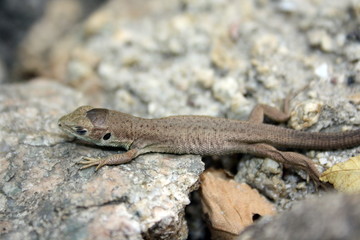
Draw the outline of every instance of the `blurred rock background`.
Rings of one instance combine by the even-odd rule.
[[[56,37],[64,35],[69,28],[71,26],[84,19],[106,1],[100,0],[95,0],[85,1],[81,0],[69,1],[39,0],[22,1],[16,0],[5,0],[0,2],[0,54],[3,67],[3,80],[11,81],[22,80],[31,78],[31,76],[23,76],[7,78],[8,74],[13,73],[14,68],[18,67],[18,61],[20,61],[18,55],[18,49],[26,39],[28,34],[33,31],[33,27],[37,21],[47,15],[49,18],[53,18],[52,22],[48,24],[54,28],[50,29],[38,29],[43,33],[37,36],[49,36],[49,40],[37,39],[38,44],[43,44],[51,39],[53,41],[57,40]]]

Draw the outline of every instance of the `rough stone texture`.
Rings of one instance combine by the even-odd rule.
[[[44,30],[30,35],[23,48],[30,51],[37,49],[37,39],[43,39],[42,33],[48,39],[57,39],[52,44],[44,43],[46,50],[35,56],[25,57],[22,61],[39,66],[37,74],[51,77],[65,85],[71,86],[74,90],[64,96],[54,90],[50,100],[41,102],[28,96],[23,98],[25,103],[32,99],[37,105],[21,115],[26,119],[39,113],[38,118],[53,114],[53,107],[61,115],[84,103],[110,108],[144,117],[161,117],[173,114],[201,114],[241,119],[246,119],[255,103],[264,103],[279,107],[284,97],[290,92],[310,83],[309,88],[292,100],[291,107],[294,111],[290,127],[299,128],[305,131],[338,131],[355,128],[360,124],[359,108],[360,72],[360,35],[358,27],[360,7],[360,0],[329,1],[325,0],[256,0],[252,1],[202,0],[161,0],[143,1],[111,0],[74,29],[66,29],[67,34],[56,37],[46,35],[51,33]],[[239,163],[236,179],[257,188],[267,197],[275,202],[280,210],[290,208],[294,200],[302,199],[315,192],[314,186],[306,180],[305,172],[286,169],[272,161],[245,156]],[[320,171],[359,153],[359,148],[346,150],[302,152],[316,161]],[[46,131],[36,131],[36,137],[24,137],[24,141],[38,141],[41,145],[44,138],[50,145],[55,141],[46,135]],[[14,133],[28,130],[20,128],[23,121],[14,121]],[[94,154],[94,148],[74,145],[78,148],[84,148],[82,154]],[[226,159],[237,162],[240,158],[221,157],[222,162]],[[72,100],[81,93],[85,94],[81,101]],[[19,69],[20,76],[30,69]],[[69,143],[68,148],[73,149],[73,145]],[[17,168],[7,172],[17,172]],[[192,236],[202,236],[195,232]],[[24,88],[24,97],[28,89]],[[9,142],[15,138],[9,137]]]
[[[295,239],[302,240],[340,239],[355,240],[359,239],[360,233],[360,195],[346,195],[335,193],[331,193],[318,198],[309,199],[294,205],[292,210],[276,216],[262,219],[257,223],[244,230],[237,239],[239,240],[262,239],[281,239],[286,240]]]
[[[151,154],[139,157],[131,163],[114,167],[105,167],[95,173],[93,168],[81,171],[76,163],[83,156],[99,157],[114,153],[114,148],[106,151],[76,142],[68,142],[66,137],[57,127],[57,119],[65,113],[70,111],[78,104],[86,104],[82,95],[68,88],[51,81],[34,81],[28,84],[3,85],[0,90],[0,232],[0,239],[144,239],[186,239],[187,229],[184,217],[184,208],[189,202],[188,193],[197,188],[198,175],[203,171],[204,166],[199,156],[183,155],[183,156]]]
[[[357,28],[350,12],[356,12],[359,7],[359,1],[341,1],[341,3],[330,3],[322,1],[234,1],[230,3],[226,1],[157,1],[134,1],[130,4],[126,4],[122,1],[111,1],[99,11],[94,14],[78,29],[62,39],[40,59],[29,58],[30,62],[43,61],[45,66],[42,72],[84,91],[97,92],[101,95],[97,103],[130,112],[138,112],[152,116],[160,116],[179,113],[185,114],[189,113],[219,115],[225,114],[232,117],[246,118],[254,104],[259,101],[277,105],[290,89],[301,87],[311,80],[344,84],[350,74],[357,82],[356,56],[342,59],[346,52],[352,52],[354,56],[359,52],[352,49],[358,44],[353,41],[347,41],[345,36]],[[321,47],[318,43],[325,42],[326,51]],[[328,45],[329,35],[332,43]],[[29,49],[36,48],[28,44]]]
[[[322,83],[316,83],[311,85],[311,90],[305,92],[305,94],[300,94],[293,102],[294,109],[291,120],[288,123],[297,126],[303,125],[304,130],[315,132],[323,131],[328,132],[332,132],[355,129],[354,125],[359,125],[360,115],[358,112],[359,105],[351,102],[351,98],[356,92],[342,86],[334,87],[330,85]],[[299,200],[305,198],[309,193],[318,194],[312,183],[306,181],[307,177],[305,172],[301,171],[295,171],[291,169],[284,169],[279,165],[280,171],[275,170],[266,166],[267,160],[246,156],[239,162],[238,171],[235,177],[239,182],[246,182],[255,187],[266,196],[274,201],[279,206],[278,210],[290,208],[294,200]],[[308,151],[303,153],[312,159],[316,164],[321,172],[337,163],[346,161],[353,156],[359,155],[360,148],[354,148],[352,149],[347,149],[328,151]],[[305,99],[311,99],[325,103],[320,110],[320,115],[313,125],[312,124],[308,127],[304,127],[302,118],[310,119],[304,110],[307,104],[313,105],[311,101],[306,104]]]

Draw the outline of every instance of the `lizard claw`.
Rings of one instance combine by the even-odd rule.
[[[88,157],[84,157],[81,159],[83,160],[77,163],[82,164],[84,165],[79,169],[83,169],[88,168],[94,166],[98,165],[97,166],[96,169],[97,170],[103,166],[105,165],[105,161],[103,159],[99,158],[92,158]]]
[[[106,161],[101,159],[99,159],[100,162],[99,163],[95,170],[96,171],[105,165],[106,165]]]

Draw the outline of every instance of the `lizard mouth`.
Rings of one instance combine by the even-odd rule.
[[[76,139],[77,137],[77,136],[63,125],[64,124],[59,123],[58,125],[59,127],[62,131],[62,132],[66,133],[64,135],[64,137],[70,141],[72,141]]]
[[[71,127],[65,124],[60,121],[58,123],[58,127],[63,131],[66,133],[73,135],[75,135],[75,133]]]
[[[75,136],[73,131],[70,130],[72,129],[68,129],[70,128],[62,124],[58,124],[58,125],[62,131],[73,136]]]

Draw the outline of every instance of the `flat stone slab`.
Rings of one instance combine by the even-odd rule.
[[[28,84],[16,85],[3,85],[0,91],[0,210],[0,235],[2,239],[155,239],[187,239],[187,229],[184,217],[184,208],[189,202],[188,194],[198,187],[198,176],[205,169],[200,156],[184,155],[149,154],[141,156],[127,164],[116,166],[106,166],[96,172],[93,168],[79,170],[80,165],[75,164],[84,156],[99,157],[119,152],[118,149],[102,149],[75,141],[71,142],[57,127],[57,119],[67,112],[71,111],[79,104],[84,104],[83,97],[72,90],[50,81],[35,81]]]

